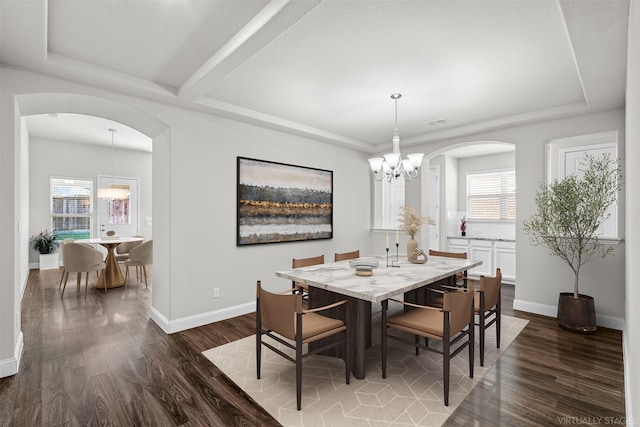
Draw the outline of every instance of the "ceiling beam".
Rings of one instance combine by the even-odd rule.
[[[261,49],[297,22],[320,3],[320,0],[307,1],[277,0],[272,0],[251,20],[184,82],[179,89],[178,97],[186,101],[195,101],[204,96],[231,72],[250,58]]]

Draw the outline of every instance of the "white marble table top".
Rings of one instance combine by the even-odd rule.
[[[115,236],[111,237],[105,236],[104,237],[85,239],[80,239],[74,240],[74,243],[99,244],[125,243],[138,241],[142,241],[145,239],[141,237],[127,237]]]
[[[367,257],[362,259],[378,259],[380,264],[379,268],[373,270],[373,275],[368,277],[355,275],[355,269],[350,267],[349,260],[275,272],[276,276],[345,295],[376,303],[403,293],[438,281],[482,264],[481,260],[477,261],[445,257],[429,256],[426,264],[412,264],[405,257],[400,256],[399,267],[386,267],[386,255],[385,256]],[[396,257],[389,257],[389,265]]]

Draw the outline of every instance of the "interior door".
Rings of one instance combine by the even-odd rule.
[[[129,186],[129,198],[121,200],[110,200],[98,198],[97,206],[98,210],[98,235],[101,237],[105,236],[107,231],[112,230],[119,236],[129,237],[139,234],[139,178],[127,178],[107,176],[98,176],[98,188],[105,188],[112,184],[119,186]]]

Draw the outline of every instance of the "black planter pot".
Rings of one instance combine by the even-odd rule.
[[[571,332],[583,334],[593,334],[596,330],[596,319],[595,306],[593,297],[587,295],[579,294],[578,298],[574,298],[572,292],[561,292],[559,296],[557,316],[557,320],[560,327]]]

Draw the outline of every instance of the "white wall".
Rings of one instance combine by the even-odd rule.
[[[111,147],[107,147],[63,141],[30,137],[29,147],[31,168],[29,170],[30,193],[28,198],[30,209],[29,235],[34,235],[45,229],[51,229],[50,214],[50,193],[49,180],[51,176],[93,180],[96,189],[98,175],[112,175]],[[140,206],[139,210],[140,224],[139,233],[147,239],[153,239],[152,229],[143,218],[152,216],[152,153],[119,149],[114,149],[115,165],[112,173],[117,176],[136,178],[140,178]],[[38,252],[30,248],[30,263],[38,263]],[[92,232],[97,236],[98,227],[96,215]]]
[[[365,155],[351,150],[308,139],[212,116],[194,111],[24,72],[4,69],[2,79],[2,188],[14,193],[13,161],[5,161],[5,155],[11,155],[20,144],[13,138],[20,135],[19,128],[4,125],[16,110],[12,99],[31,101],[44,97],[61,99],[59,112],[88,113],[92,108],[98,110],[105,105],[112,107],[109,118],[136,128],[127,115],[117,111],[117,106],[137,112],[154,141],[153,164],[153,219],[154,253],[153,318],[167,330],[173,331],[254,310],[255,281],[261,279],[271,288],[286,288],[291,284],[275,277],[275,270],[290,268],[292,258],[324,254],[330,260],[335,252],[359,249],[364,254],[371,254],[373,238],[370,232],[370,174]],[[242,156],[325,169],[334,170],[334,238],[329,240],[236,247],[236,156]],[[7,277],[24,267],[15,258],[3,257],[1,291],[3,295],[17,280]],[[14,230],[16,204],[3,203],[0,230]],[[0,361],[13,355],[17,337],[1,341]],[[17,243],[29,238],[27,230],[19,236],[11,236],[5,240],[12,257]],[[9,302],[1,320],[12,319],[19,306],[19,300],[12,306]],[[12,332],[6,322],[0,322],[0,332]],[[213,287],[220,287],[220,298],[213,299]],[[32,107],[23,110],[35,115]],[[27,190],[19,197],[29,197]],[[76,95],[86,97],[78,102]]]
[[[640,128],[640,69],[640,2],[631,1],[629,12],[630,18],[629,22],[627,83],[626,102],[626,132],[628,143],[626,149],[627,157],[625,167],[625,192],[627,204],[627,216],[630,220],[626,225],[625,243],[627,251],[626,256],[626,296],[625,301],[626,309],[625,330],[623,334],[625,369],[625,390],[627,418],[637,424],[640,416],[640,366],[637,362],[640,351],[640,335],[636,331],[640,324],[640,290],[637,279],[636,263],[640,256],[640,223],[636,220],[640,211],[640,194],[635,187],[640,181]]]

